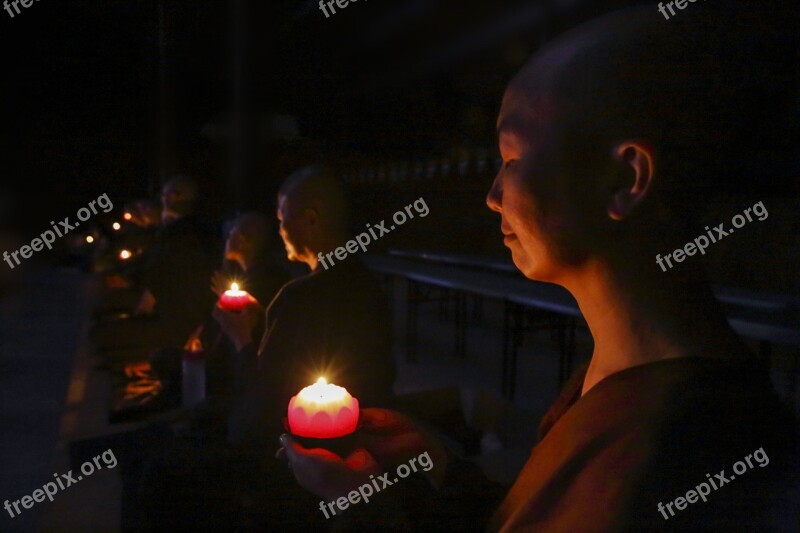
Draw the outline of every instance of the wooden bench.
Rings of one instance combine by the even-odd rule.
[[[559,382],[565,380],[570,373],[575,344],[575,330],[583,319],[574,298],[564,289],[555,285],[528,280],[522,277],[510,261],[458,254],[409,250],[391,250],[388,255],[367,255],[365,259],[371,270],[408,282],[405,291],[401,289],[396,296],[406,302],[406,343],[408,361],[415,362],[418,304],[425,299],[425,288],[443,291],[438,300],[453,298],[455,305],[455,351],[458,356],[465,356],[467,321],[466,298],[495,299],[504,302],[502,381],[504,396],[513,399],[516,380],[517,355],[525,330],[551,328],[557,333],[559,344]],[[800,300],[789,296],[764,293],[717,285],[713,287],[716,296],[725,305],[730,325],[741,337],[759,342],[760,355],[769,362],[772,344],[800,346]],[[527,324],[531,317],[535,326],[530,329]]]

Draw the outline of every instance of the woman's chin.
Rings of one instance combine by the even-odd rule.
[[[548,281],[549,278],[543,270],[541,262],[534,259],[518,250],[512,249],[512,260],[517,269],[528,279],[539,281]]]

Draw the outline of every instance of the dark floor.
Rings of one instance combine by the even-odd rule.
[[[0,499],[14,501],[30,494],[52,479],[53,472],[65,472],[55,468],[54,457],[71,371],[75,362],[76,349],[83,332],[87,314],[87,302],[83,275],[73,270],[34,270],[24,274],[7,298],[0,301],[0,426],[2,434],[0,475]],[[1,531],[32,531],[46,509],[47,503],[38,503],[13,518],[3,509],[0,524]]]

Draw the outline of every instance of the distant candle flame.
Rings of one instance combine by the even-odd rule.
[[[130,258],[132,254],[131,253],[130,251],[126,250],[122,250],[119,254],[119,258],[123,260],[126,260]]]
[[[94,242],[94,240],[93,236],[90,235],[86,237],[86,242],[90,244]]]
[[[132,214],[128,212],[126,212],[123,214],[123,218],[127,221],[131,220],[132,218]]]
[[[117,222],[114,222],[112,225],[113,230],[116,231],[120,230],[121,229],[121,225]]]

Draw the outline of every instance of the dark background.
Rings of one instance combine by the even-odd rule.
[[[476,253],[503,254],[495,218],[482,204],[493,175],[490,167],[466,183],[445,175],[438,181],[392,184],[381,180],[398,168],[475,157],[496,158],[495,120],[504,86],[540,44],[583,21],[632,2],[573,0],[549,2],[462,2],[435,0],[358,0],[326,19],[315,2],[280,0],[136,0],[71,1],[40,0],[13,18],[0,10],[4,91],[3,175],[0,179],[0,219],[23,243],[104,192],[121,208],[123,201],[156,194],[162,180],[180,172],[200,180],[209,213],[219,216],[250,208],[272,211],[275,188],[290,170],[321,159],[333,160],[344,174],[375,174],[373,183],[354,185],[360,221],[379,221],[419,196],[427,198],[433,215],[388,239],[383,245],[414,244]],[[719,209],[710,219],[723,221],[760,200],[770,209],[769,227],[749,228],[754,242],[773,249],[770,267],[743,267],[750,244],[744,234],[728,253],[722,244],[716,258],[723,281],[795,292],[796,250],[789,250],[797,232],[797,135],[797,49],[788,47],[764,51],[777,74],[771,86],[785,89],[783,97],[755,98],[743,113],[763,118],[752,137],[772,151],[764,158],[777,163],[768,175],[719,176],[723,200],[708,202]],[[781,22],[794,1],[747,4],[754,14],[752,32],[772,31],[759,25],[763,19]],[[730,4],[715,0],[702,6],[724,14]],[[677,17],[691,17],[699,2],[678,13]]]

